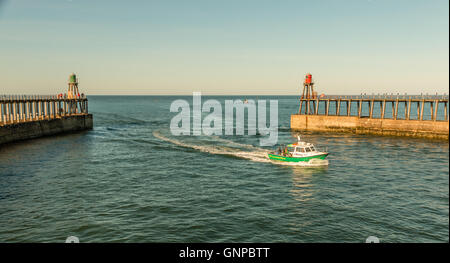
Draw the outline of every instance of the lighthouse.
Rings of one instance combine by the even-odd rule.
[[[78,83],[76,75],[73,73],[69,76],[68,89],[68,93],[67,98],[70,99],[75,99],[79,96]]]
[[[300,99],[300,107],[299,111],[300,115],[302,113],[303,103],[305,103],[306,107],[304,108],[305,114],[309,114],[314,113],[315,105],[315,101],[309,101],[316,99],[316,94],[314,91],[314,83],[312,79],[312,75],[310,73],[306,74],[305,79],[303,83],[303,91],[302,95]]]

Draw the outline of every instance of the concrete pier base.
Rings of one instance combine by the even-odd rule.
[[[11,142],[36,138],[44,136],[76,131],[79,131],[93,128],[93,118],[92,114],[82,114],[78,115],[74,115],[57,118],[55,119],[30,121],[4,125],[0,126],[0,144]]]
[[[291,130],[298,130],[322,131],[333,132],[350,132],[360,134],[368,134],[379,135],[396,136],[417,137],[448,140],[449,136],[449,121],[431,121],[409,120],[378,119],[370,118],[360,118],[356,116],[302,115],[298,114],[291,115]]]

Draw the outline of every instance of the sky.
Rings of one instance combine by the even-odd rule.
[[[190,95],[196,90],[205,95],[298,95],[301,91],[305,73],[312,73],[318,93],[333,94],[390,93],[427,94],[449,94],[449,0],[319,0],[315,1],[235,0],[220,1],[216,0],[115,1],[63,0],[0,0],[0,94],[55,94],[66,91],[68,76],[73,72],[78,75],[80,91],[90,95]]]

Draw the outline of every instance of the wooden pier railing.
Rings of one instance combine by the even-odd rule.
[[[83,95],[76,98],[67,98],[66,96],[50,95],[0,95],[0,125],[5,125],[29,121],[48,120],[67,116],[88,114],[88,99]]]
[[[346,116],[356,116],[360,118],[377,118],[386,119],[384,118],[394,119],[430,121],[449,121],[448,112],[448,103],[449,97],[446,95],[391,95],[384,94],[382,95],[370,95],[348,96],[327,96],[313,97],[300,99],[300,106],[298,114],[305,115],[323,115]],[[387,106],[391,106],[390,116],[385,115]],[[374,108],[379,105],[378,117],[374,115]],[[429,118],[424,119],[425,111],[429,112]],[[412,116],[411,111],[417,109],[417,115]],[[330,112],[330,106],[334,106],[334,112]],[[430,110],[426,110],[425,106],[427,103]],[[363,108],[367,110],[365,116],[363,113]],[[403,112],[402,116],[399,115],[399,109]],[[438,118],[438,109],[442,113]],[[320,109],[323,109],[323,113],[320,113]],[[323,107],[318,106],[323,105]]]

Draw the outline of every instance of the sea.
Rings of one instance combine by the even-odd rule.
[[[399,137],[386,137],[340,133],[295,132],[290,130],[290,115],[299,111],[299,96],[203,96],[202,100],[214,99],[224,105],[225,100],[266,100],[268,108],[270,99],[278,101],[278,140],[275,146],[261,146],[260,142],[264,135],[258,132],[254,135],[173,135],[170,126],[171,120],[179,113],[170,111],[171,104],[177,100],[186,100],[192,108],[192,96],[89,96],[89,111],[93,114],[94,126],[92,130],[13,143],[0,146],[0,242],[65,242],[68,237],[75,236],[82,242],[289,242],[303,243],[334,242],[364,243],[370,235],[383,243],[449,242],[449,141]],[[297,141],[297,136],[319,148],[327,147],[329,154],[326,162],[297,165],[286,165],[268,160],[267,153],[282,145]]]

